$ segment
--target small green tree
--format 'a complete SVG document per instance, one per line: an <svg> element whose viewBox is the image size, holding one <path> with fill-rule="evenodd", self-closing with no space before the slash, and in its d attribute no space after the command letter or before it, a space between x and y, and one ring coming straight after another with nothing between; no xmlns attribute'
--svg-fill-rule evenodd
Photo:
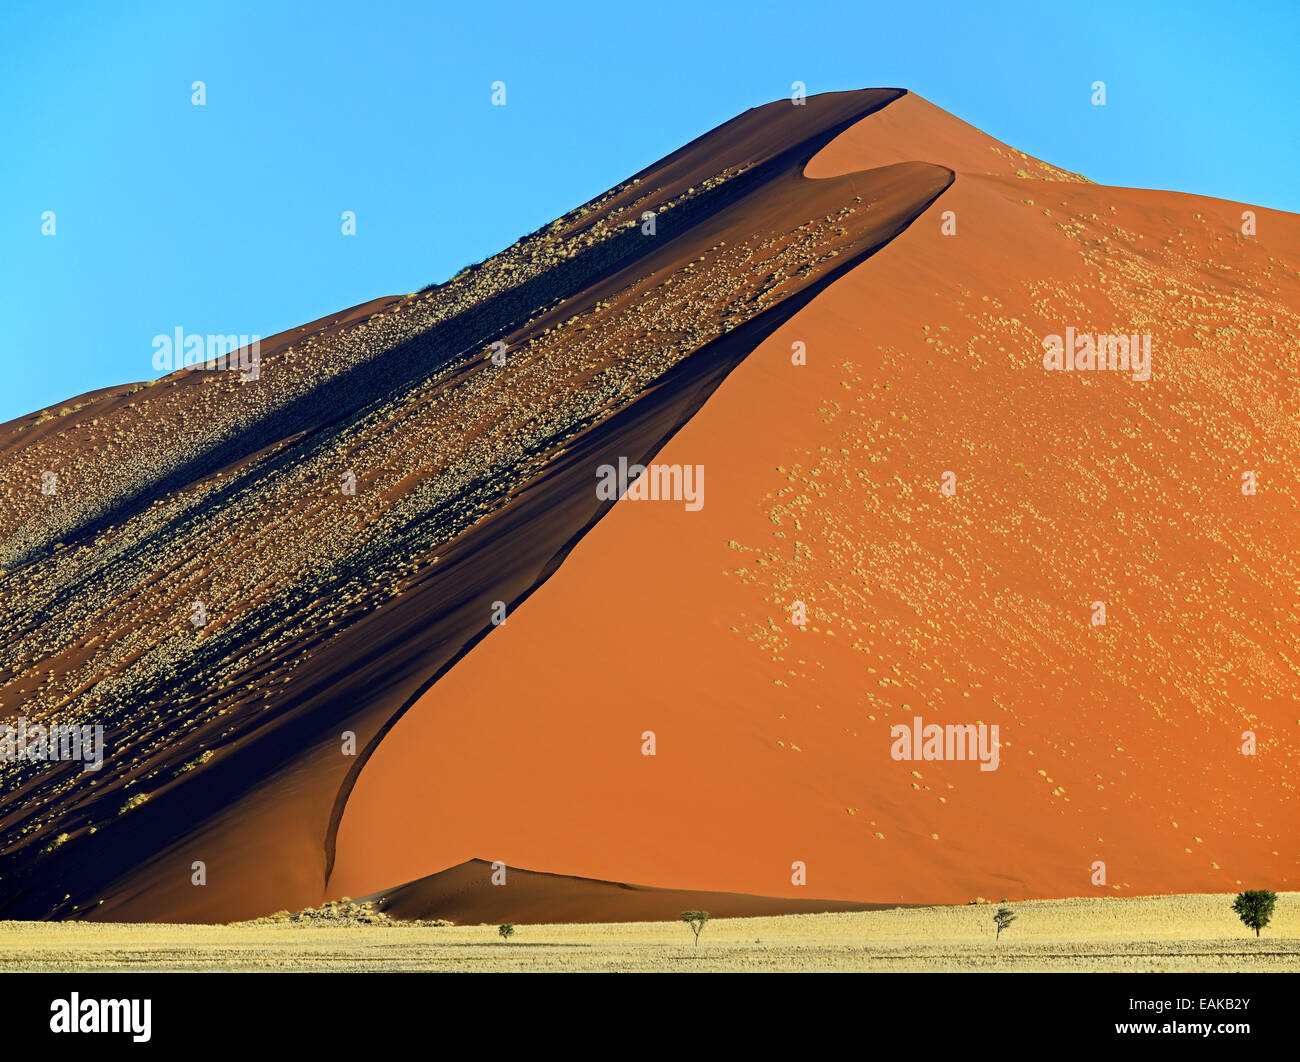
<svg viewBox="0 0 1300 1062"><path fill-rule="evenodd" d="M1271 921L1277 897L1275 892L1265 889L1244 891L1235 898L1233 909L1248 928L1254 929L1258 938L1262 928L1266 927Z"/></svg>
<svg viewBox="0 0 1300 1062"><path fill-rule="evenodd" d="M710 914L706 911L685 911L681 913L681 920L687 923L690 927L694 934L695 940L695 946L698 947L698 942L699 936L705 924L709 920Z"/></svg>
<svg viewBox="0 0 1300 1062"><path fill-rule="evenodd" d="M995 940L1000 939L1000 933L1019 917L1010 908L1004 907L999 907L993 917L996 927Z"/></svg>
<svg viewBox="0 0 1300 1062"><path fill-rule="evenodd" d="M510 923L500 924L498 928L499 934L503 940L508 940L513 934L515 930L514 924Z"/></svg>

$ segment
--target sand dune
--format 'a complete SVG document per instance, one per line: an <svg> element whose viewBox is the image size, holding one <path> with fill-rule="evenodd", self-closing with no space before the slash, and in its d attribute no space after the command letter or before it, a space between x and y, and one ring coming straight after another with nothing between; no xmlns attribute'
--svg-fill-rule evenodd
<svg viewBox="0 0 1300 1062"><path fill-rule="evenodd" d="M661 889L508 868L503 873L490 862L477 859L363 899L375 900L379 911L402 920L445 919L458 924L515 922L526 923L560 920L566 923L598 923L671 921L687 910L707 910L712 917L729 918L791 913L814 913L876 909L884 905L812 899L775 898L730 893Z"/></svg>
<svg viewBox="0 0 1300 1062"><path fill-rule="evenodd" d="M1223 889L1296 880L1296 659L1296 419L1286 365L1300 325L1295 218L1265 211L1257 239L1241 236L1239 205L1173 194L1100 188L1018 155L910 94L850 128L811 161L807 173L833 176L912 155L952 168L959 177L911 228L801 311L751 354L656 459L709 469L709 501L699 513L663 505L621 505L574 549L561 572L406 714L362 774L343 817L333 886L355 893L435 869L488 847L509 862L663 886L914 902L958 902L976 895L1040 896ZM1141 329L1158 337L1154 380L1044 372L1040 338L1073 324L1080 330ZM889 727L920 715L930 722L999 724L1006 749L996 773L963 764L893 762ZM1250 467L1268 487L1244 498L1240 472ZM794 600L809 605L807 628L790 624ZM640 734L655 730L659 754L642 757ZM1255 758L1240 754L1246 729L1262 742ZM807 344L808 366L791 367L792 343ZM1090 625L1095 600L1109 605L1107 626ZM402 805L430 811L416 822L391 816ZM794 860L808 865L807 886L791 884ZM942 235L943 212L955 212L957 236ZM943 472L955 473L956 496L940 494ZM1093 886L1094 861L1105 862L1106 884Z"/></svg>
<svg viewBox="0 0 1300 1062"><path fill-rule="evenodd" d="M201 369L91 394L0 427L0 715L104 724L105 767L0 762L0 917L224 922L381 892L405 910L503 913L501 890L466 889L482 854L528 869L524 919L655 917L648 906L693 896L735 913L809 910L808 904L963 902L971 898L1280 888L1295 881L1297 676L1296 423L1290 363L1300 331L1300 223L1259 207L1257 235L1241 234L1241 205L1170 193L1103 188L996 142L909 92L877 88L752 109L445 285L365 304L264 342L260 379ZM1152 334L1153 378L1044 371L1041 341L1063 330ZM891 760L890 726L920 716L939 723L1000 725L1000 767ZM596 472L620 461L705 467L704 507L600 498ZM1241 755L1242 731L1258 735L1258 756ZM1258 474L1259 493L1242 495L1242 470Z"/></svg>

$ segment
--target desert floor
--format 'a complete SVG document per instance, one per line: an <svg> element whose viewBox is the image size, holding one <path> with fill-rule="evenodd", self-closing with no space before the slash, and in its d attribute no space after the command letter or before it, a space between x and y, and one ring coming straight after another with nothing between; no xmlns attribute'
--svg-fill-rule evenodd
<svg viewBox="0 0 1300 1062"><path fill-rule="evenodd" d="M223 971L977 971L1300 971L1300 893L1280 893L1273 923L1257 940L1230 911L1231 896L1209 894L1129 898L1089 898L1012 903L1019 918L996 944L993 938L993 904L715 920L706 925L697 951L683 923L520 925L509 942L502 942L495 926L412 927L352 926L305 928L293 925L200 925L0 922L0 971L93 971L158 970Z"/></svg>

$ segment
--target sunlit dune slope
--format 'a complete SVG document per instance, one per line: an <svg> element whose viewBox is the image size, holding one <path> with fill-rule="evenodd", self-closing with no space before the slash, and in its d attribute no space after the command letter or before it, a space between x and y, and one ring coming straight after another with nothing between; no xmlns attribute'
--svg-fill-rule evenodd
<svg viewBox="0 0 1300 1062"><path fill-rule="evenodd" d="M911 94L854 124L809 162L805 176L822 180L915 159L955 171L956 181L898 238L822 292L756 348L654 458L661 464L704 467L704 506L624 499L572 549L562 568L406 712L363 769L342 817L329 893L362 894L485 854L514 866L667 887L908 902L1293 887L1297 878L1298 580L1296 351L1300 328L1300 225L1294 215L1189 195L1100 187L1001 145ZM1151 379L1120 372L1047 372L1042 340L1067 330L1152 336ZM891 725L998 724L1002 746L996 771L972 763L893 760ZM792 625L793 603L807 604L807 626Z"/></svg>

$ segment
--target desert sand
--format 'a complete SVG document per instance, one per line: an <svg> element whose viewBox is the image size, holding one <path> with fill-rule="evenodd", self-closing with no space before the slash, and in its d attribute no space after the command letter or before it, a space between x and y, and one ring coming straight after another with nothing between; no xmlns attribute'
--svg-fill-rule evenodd
<svg viewBox="0 0 1300 1062"><path fill-rule="evenodd" d="M1230 897L1211 895L1041 901L1013 904L1019 917L997 942L993 939L992 904L836 914L816 914L710 920L695 947L690 929L680 922L518 926L507 943L494 925L423 928L348 926L305 928L289 925L40 924L0 921L0 969L37 971L256 971L260 970L323 971L601 972L970 971L1266 972L1300 970L1300 925L1296 921L1296 893L1279 896L1277 922L1259 939L1249 936L1229 909Z"/></svg>

